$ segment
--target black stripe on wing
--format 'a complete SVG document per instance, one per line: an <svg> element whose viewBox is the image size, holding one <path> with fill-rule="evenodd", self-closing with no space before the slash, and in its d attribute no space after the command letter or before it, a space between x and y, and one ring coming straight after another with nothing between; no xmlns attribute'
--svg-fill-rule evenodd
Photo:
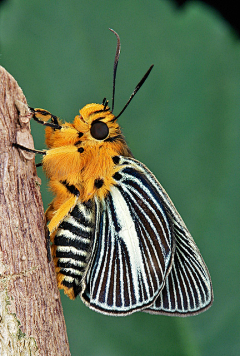
<svg viewBox="0 0 240 356"><path fill-rule="evenodd" d="M158 297L150 308L145 310L151 313L184 316L197 314L210 307L212 303L213 299L211 280L206 266L195 243L189 237L187 232L175 225L174 233L176 244L176 248L172 268L168 276L167 275L165 286Z"/></svg>
<svg viewBox="0 0 240 356"><path fill-rule="evenodd" d="M119 172L121 176L116 185L112 187L105 200L100 202L96 201L96 213L99 217L96 238L98 242L93 264L87 278L87 287L88 295L82 295L89 303L90 307L107 314L128 314L134 311L143 309L152 304L164 286L165 279L171 265L173 245L171 234L172 227L157 189L155 182L150 182L148 176L130 165Z"/></svg>
<svg viewBox="0 0 240 356"><path fill-rule="evenodd" d="M174 258L171 270L166 279L166 283L164 288L150 308L146 309L146 311L163 314L184 316L197 314L205 310L210 307L213 301L213 294L211 278L206 265L191 235L187 229L181 217L177 211L171 200L166 192L150 171L141 163L132 158L119 157L119 164L128 168L129 166L134 167L148 177L149 181L156 189L157 193L161 197L161 201L169 218L172 222L174 227L172 233L172 237L176 245L176 249L174 253Z"/></svg>

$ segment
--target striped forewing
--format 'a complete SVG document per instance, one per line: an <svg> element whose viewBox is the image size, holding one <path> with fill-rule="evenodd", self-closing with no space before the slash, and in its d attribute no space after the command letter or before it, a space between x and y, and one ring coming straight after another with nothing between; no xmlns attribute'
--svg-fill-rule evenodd
<svg viewBox="0 0 240 356"><path fill-rule="evenodd" d="M169 220L172 221L172 238L176 246L174 254L173 261L170 273L166 277L165 286L150 308L146 308L146 311L160 314L179 315L183 316L187 315L196 314L210 307L213 301L213 294L211 280L208 270L202 257L191 235L168 195L154 176L142 163L130 158L122 158L122 164L129 164L143 172L147 177L150 183L154 185L160 200L164 207Z"/></svg>
<svg viewBox="0 0 240 356"><path fill-rule="evenodd" d="M116 182L105 199L101 201L96 200L96 206L97 222L95 238L97 242L93 260L87 276L87 295L83 294L82 298L87 301L90 307L107 314L127 314L137 310L144 309L152 304L162 289L171 264L173 247L172 234L172 223L168 217L159 195L155 181L150 181L145 173L133 166L130 161L119 170Z"/></svg>

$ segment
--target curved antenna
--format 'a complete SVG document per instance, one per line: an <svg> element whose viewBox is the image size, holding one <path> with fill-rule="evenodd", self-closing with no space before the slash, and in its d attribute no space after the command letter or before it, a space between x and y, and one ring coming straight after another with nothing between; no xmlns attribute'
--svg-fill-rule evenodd
<svg viewBox="0 0 240 356"><path fill-rule="evenodd" d="M116 120L125 110L133 98L144 83L147 78L149 75L154 65L151 65L150 67L143 77L140 81L135 88L128 101L121 111L117 116L115 116L114 120Z"/></svg>
<svg viewBox="0 0 240 356"><path fill-rule="evenodd" d="M117 45L115 57L114 61L113 74L113 86L112 103L112 107L111 111L113 112L114 106L115 88L116 75L118 63L118 61L120 53L121 46L120 42L120 38L118 34L112 29L109 28L109 30L115 34L117 38Z"/></svg>

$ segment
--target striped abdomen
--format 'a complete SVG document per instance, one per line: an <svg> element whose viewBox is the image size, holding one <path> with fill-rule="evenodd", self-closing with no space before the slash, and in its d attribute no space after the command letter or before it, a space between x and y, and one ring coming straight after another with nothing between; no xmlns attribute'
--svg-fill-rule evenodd
<svg viewBox="0 0 240 356"><path fill-rule="evenodd" d="M81 283L86 271L92 248L94 227L94 210L93 203L87 202L86 204L78 203L65 219L60 224L54 239L54 243L56 247L57 268L59 266L58 279L67 293L68 294L72 294L67 292L68 289L72 289L75 298L81 291Z"/></svg>

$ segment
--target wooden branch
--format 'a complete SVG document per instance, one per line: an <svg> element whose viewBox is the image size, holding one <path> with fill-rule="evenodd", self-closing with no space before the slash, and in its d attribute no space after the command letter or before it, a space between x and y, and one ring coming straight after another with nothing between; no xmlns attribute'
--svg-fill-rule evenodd
<svg viewBox="0 0 240 356"><path fill-rule="evenodd" d="M53 262L48 263L45 236L45 219L34 159L34 154L13 148L12 143L16 142L27 147L33 147L33 142L31 134L29 121L31 117L26 105L26 100L21 90L15 80L4 68L0 67L0 355L37 355L66 356L70 354L65 325L55 273Z"/></svg>

